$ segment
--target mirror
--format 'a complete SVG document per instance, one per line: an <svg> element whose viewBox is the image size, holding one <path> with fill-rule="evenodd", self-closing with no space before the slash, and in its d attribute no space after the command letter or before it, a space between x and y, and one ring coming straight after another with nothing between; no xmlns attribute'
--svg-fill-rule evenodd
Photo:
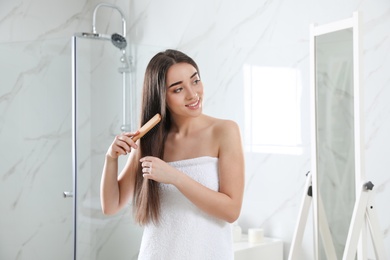
<svg viewBox="0 0 390 260"><path fill-rule="evenodd" d="M318 259L342 259L347 239L356 197L356 178L360 172L359 158L360 140L359 81L355 77L359 75L357 71L358 57L356 38L356 29L353 24L356 18L352 18L323 26L312 27L312 71L315 75L312 75L313 121L312 143L313 157L313 183L315 207L316 253Z"/></svg>
<svg viewBox="0 0 390 260"><path fill-rule="evenodd" d="M341 260L348 233L349 225L353 210L355 198L354 138L353 75L352 34L351 28L331 33L316 37L316 94L317 104L316 108L317 122L317 167L318 195L322 200L325 216L318 214L319 223L326 221L329 227L337 258ZM324 246L319 246L319 255L325 257Z"/></svg>

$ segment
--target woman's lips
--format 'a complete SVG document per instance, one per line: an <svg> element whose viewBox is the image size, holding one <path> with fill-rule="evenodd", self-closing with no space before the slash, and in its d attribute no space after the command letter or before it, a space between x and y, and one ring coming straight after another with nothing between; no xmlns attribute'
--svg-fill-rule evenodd
<svg viewBox="0 0 390 260"><path fill-rule="evenodd" d="M195 102L187 105L185 106L193 109L196 108L198 108L200 104L200 98L197 98L199 99Z"/></svg>

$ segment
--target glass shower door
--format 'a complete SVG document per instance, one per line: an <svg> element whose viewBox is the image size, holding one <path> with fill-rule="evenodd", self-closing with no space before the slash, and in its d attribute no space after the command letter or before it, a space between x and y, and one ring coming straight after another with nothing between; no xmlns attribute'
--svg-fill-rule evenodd
<svg viewBox="0 0 390 260"><path fill-rule="evenodd" d="M102 214L100 203L100 180L106 151L114 138L120 131L122 122L123 76L118 70L121 65L120 60L122 53L108 41L91 39L73 36L72 40L73 48L73 105L74 109L73 114L73 176L74 182L73 195L75 219L74 224L74 259L103 259L137 259L138 252L142 233L142 229L133 222L130 205L114 216L106 216ZM126 158L119 158L119 169L124 165Z"/></svg>
<svg viewBox="0 0 390 260"><path fill-rule="evenodd" d="M62 192L71 186L71 137L70 133L71 97L70 49L69 37L64 38L44 39L38 39L30 41L0 42L0 68L1 74L0 83L0 206L1 210L0 223L0 259L46 259L67 260L72 258L72 201L63 199Z"/></svg>

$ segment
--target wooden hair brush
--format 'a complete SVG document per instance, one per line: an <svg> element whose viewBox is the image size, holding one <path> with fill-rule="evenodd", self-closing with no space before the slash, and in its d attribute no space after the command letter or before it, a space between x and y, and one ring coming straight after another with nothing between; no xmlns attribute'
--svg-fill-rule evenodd
<svg viewBox="0 0 390 260"><path fill-rule="evenodd" d="M157 113L155 116L154 116L147 122L138 130L139 134L132 137L133 141L135 142L141 138L147 133L155 126L161 121L161 115Z"/></svg>

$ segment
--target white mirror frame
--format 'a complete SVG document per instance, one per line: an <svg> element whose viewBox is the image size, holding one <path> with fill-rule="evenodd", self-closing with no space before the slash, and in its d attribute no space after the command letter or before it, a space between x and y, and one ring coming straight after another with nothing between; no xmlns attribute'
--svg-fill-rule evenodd
<svg viewBox="0 0 390 260"><path fill-rule="evenodd" d="M362 84L361 51L361 41L362 37L359 28L361 28L360 23L361 18L358 12L354 12L352 17L347 19L338 21L323 25L318 26L312 23L310 27L310 106L311 110L310 114L311 120L311 168L313 191L314 241L314 249L315 259L319 258L319 243L321 243L319 236L318 191L317 160L317 143L316 145L317 135L316 96L316 79L315 74L316 70L315 65L315 37L325 34L349 28L353 28L353 56L354 62L353 69L354 91L354 119L355 165L355 175L356 199L361 189L361 185L364 178L364 144L363 95ZM367 250L362 246L366 244L363 240L364 236L360 236L360 242L358 248L358 259L367 259Z"/></svg>

